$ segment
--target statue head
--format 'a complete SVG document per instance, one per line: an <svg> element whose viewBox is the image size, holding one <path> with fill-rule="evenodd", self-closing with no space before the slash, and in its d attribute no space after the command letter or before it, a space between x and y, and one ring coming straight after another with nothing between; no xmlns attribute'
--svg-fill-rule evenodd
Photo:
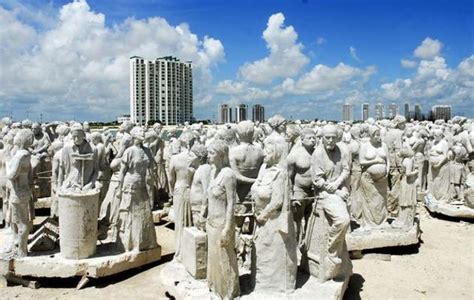
<svg viewBox="0 0 474 300"><path fill-rule="evenodd" d="M246 120L247 121L242 121L237 124L236 129L239 139L244 142L251 143L253 139L254 129L254 124L252 121Z"/></svg>
<svg viewBox="0 0 474 300"><path fill-rule="evenodd" d="M103 142L102 134L98 132L93 132L90 137L91 140L94 145L96 145L100 143L104 143Z"/></svg>
<svg viewBox="0 0 474 300"><path fill-rule="evenodd" d="M41 128L40 124L35 122L35 123L32 124L31 128L33 132L34 135L37 135L41 133L42 132L42 128Z"/></svg>
<svg viewBox="0 0 474 300"><path fill-rule="evenodd" d="M131 135L133 139L135 144L141 144L144 142L145 138L145 131L142 127L138 126L136 126L130 131L130 135Z"/></svg>
<svg viewBox="0 0 474 300"><path fill-rule="evenodd" d="M283 154L287 152L288 149L288 145L286 141L280 137L280 138L273 135L269 135L263 142L264 146L263 148L264 156L264 162L267 166L271 166L279 164L284 164L285 158Z"/></svg>
<svg viewBox="0 0 474 300"><path fill-rule="evenodd" d="M381 142L381 138L380 129L378 126L374 125L373 125L368 128L368 129L370 140L372 144L378 144Z"/></svg>
<svg viewBox="0 0 474 300"><path fill-rule="evenodd" d="M20 129L16 134L13 141L14 145L21 149L26 149L32 146L34 137L33 132L29 129L23 128L25 129Z"/></svg>
<svg viewBox="0 0 474 300"><path fill-rule="evenodd" d="M283 133L286 132L286 121L284 117L280 115L275 115L268 120L268 124L269 124L271 128L279 133Z"/></svg>
<svg viewBox="0 0 474 300"><path fill-rule="evenodd" d="M222 140L216 139L210 144L209 145L207 150L208 152L208 159L210 164L220 164L223 166L227 166L229 165L228 154L228 147L226 143Z"/></svg>
<svg viewBox="0 0 474 300"><path fill-rule="evenodd" d="M316 144L316 133L310 128L304 128L301 133L301 141L303 146L307 148L314 148L314 147Z"/></svg>
<svg viewBox="0 0 474 300"><path fill-rule="evenodd" d="M192 146L191 150L198 158L201 163L202 164L206 163L208 155L208 153L207 149L204 145L200 144L196 144Z"/></svg>
<svg viewBox="0 0 474 300"><path fill-rule="evenodd" d="M335 149L337 141L338 141L338 130L336 126L332 124L327 124L329 125L325 125L322 129L322 141L324 146L326 150L332 151Z"/></svg>
<svg viewBox="0 0 474 300"><path fill-rule="evenodd" d="M85 140L85 133L81 124L79 123L74 123L71 127L71 136L74 144L77 146L81 145Z"/></svg>
<svg viewBox="0 0 474 300"><path fill-rule="evenodd" d="M159 136L162 130L162 124L160 123L155 123L153 126L153 131Z"/></svg>

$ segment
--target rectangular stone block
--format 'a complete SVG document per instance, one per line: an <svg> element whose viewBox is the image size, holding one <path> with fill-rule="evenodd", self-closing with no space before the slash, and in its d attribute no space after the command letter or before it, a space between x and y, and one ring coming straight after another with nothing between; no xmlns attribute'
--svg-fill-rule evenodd
<svg viewBox="0 0 474 300"><path fill-rule="evenodd" d="M185 268L193 277L197 279L201 279L206 278L207 264L207 236L205 232L199 230L195 227L188 227L183 229L182 244L182 261Z"/></svg>

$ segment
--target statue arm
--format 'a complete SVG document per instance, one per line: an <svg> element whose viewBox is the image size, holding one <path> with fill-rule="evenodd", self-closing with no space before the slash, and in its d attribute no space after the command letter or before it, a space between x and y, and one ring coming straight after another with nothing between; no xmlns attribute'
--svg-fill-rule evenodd
<svg viewBox="0 0 474 300"><path fill-rule="evenodd" d="M233 223L232 221L234 217L234 207L236 200L236 178L232 171L229 168L226 175L225 183L224 183L226 191L226 201L227 199L225 225L224 230L226 230L231 234L233 234Z"/></svg>
<svg viewBox="0 0 474 300"><path fill-rule="evenodd" d="M13 180L17 178L18 177L20 168L19 168L22 158L23 157L15 157L18 155L15 155L10 161L7 165L6 163L7 168L6 169L6 175L9 180Z"/></svg>
<svg viewBox="0 0 474 300"><path fill-rule="evenodd" d="M174 160L175 159L171 158L170 163L169 169L170 167L169 174L169 179L170 191L170 195L173 196L175 183L176 183L176 170Z"/></svg>

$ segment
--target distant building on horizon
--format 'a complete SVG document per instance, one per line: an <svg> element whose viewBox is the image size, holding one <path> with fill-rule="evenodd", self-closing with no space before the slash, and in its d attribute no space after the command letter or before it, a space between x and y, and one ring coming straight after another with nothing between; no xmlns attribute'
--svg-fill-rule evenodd
<svg viewBox="0 0 474 300"><path fill-rule="evenodd" d="M129 115L123 114L125 115L121 115L117 117L117 123L121 124L126 121L130 121L131 119L130 115Z"/></svg>
<svg viewBox="0 0 474 300"><path fill-rule="evenodd" d="M422 121L423 119L423 115L422 113L420 104L415 104L415 108L414 113L415 111L415 118L413 118L417 121Z"/></svg>
<svg viewBox="0 0 474 300"><path fill-rule="evenodd" d="M150 61L138 56L132 56L130 59L130 111L131 121L140 125L144 125L150 122L160 122L166 125L173 125L186 122L191 122L193 119L193 88L192 65L191 61L183 62L176 58L171 56L163 57Z"/></svg>
<svg viewBox="0 0 474 300"><path fill-rule="evenodd" d="M446 121L452 118L452 106L450 105L433 105L431 111L432 115L431 115L433 120L437 120L442 119Z"/></svg>
<svg viewBox="0 0 474 300"><path fill-rule="evenodd" d="M252 110L252 120L253 122L257 122L257 121L261 123L265 122L265 110L264 106L259 104L254 104Z"/></svg>
<svg viewBox="0 0 474 300"><path fill-rule="evenodd" d="M353 119L353 105L351 104L345 103L347 104L343 104L342 115L342 120L345 121L352 121Z"/></svg>
<svg viewBox="0 0 474 300"><path fill-rule="evenodd" d="M392 119L398 114L398 105L394 103L391 103L389 106L388 110L389 118Z"/></svg>
<svg viewBox="0 0 474 300"><path fill-rule="evenodd" d="M220 104L218 107L218 120L217 120L219 124L232 123L237 123L246 120L248 120L248 105L246 104L240 104L236 106L233 107L229 105L224 103L225 104Z"/></svg>
<svg viewBox="0 0 474 300"><path fill-rule="evenodd" d="M362 104L361 113L362 117L362 121L366 121L369 117L369 105L368 103L364 103Z"/></svg>
<svg viewBox="0 0 474 300"><path fill-rule="evenodd" d="M404 107L404 116L407 121L411 120L410 119L410 104L407 102L405 102Z"/></svg>
<svg viewBox="0 0 474 300"><path fill-rule="evenodd" d="M377 103L375 106L375 116L376 120L381 120L385 117L384 110L384 105L381 103Z"/></svg>

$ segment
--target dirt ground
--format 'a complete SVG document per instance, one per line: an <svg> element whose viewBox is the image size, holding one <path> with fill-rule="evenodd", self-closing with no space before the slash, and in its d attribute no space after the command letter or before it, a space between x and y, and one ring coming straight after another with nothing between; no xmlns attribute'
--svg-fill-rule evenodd
<svg viewBox="0 0 474 300"><path fill-rule="evenodd" d="M474 224L452 220L433 218L421 207L420 212L422 235L422 241L419 246L371 251L363 259L353 260L354 273L344 299L474 299ZM162 261L153 265L106 278L93 280L82 290L75 290L79 278L39 280L42 288L35 290L18 286L13 286L0 289L0 299L127 299L168 299L165 288L160 285L159 277L163 264L172 259L174 238L173 231L163 226L157 227L158 239L162 247L163 255Z"/></svg>

